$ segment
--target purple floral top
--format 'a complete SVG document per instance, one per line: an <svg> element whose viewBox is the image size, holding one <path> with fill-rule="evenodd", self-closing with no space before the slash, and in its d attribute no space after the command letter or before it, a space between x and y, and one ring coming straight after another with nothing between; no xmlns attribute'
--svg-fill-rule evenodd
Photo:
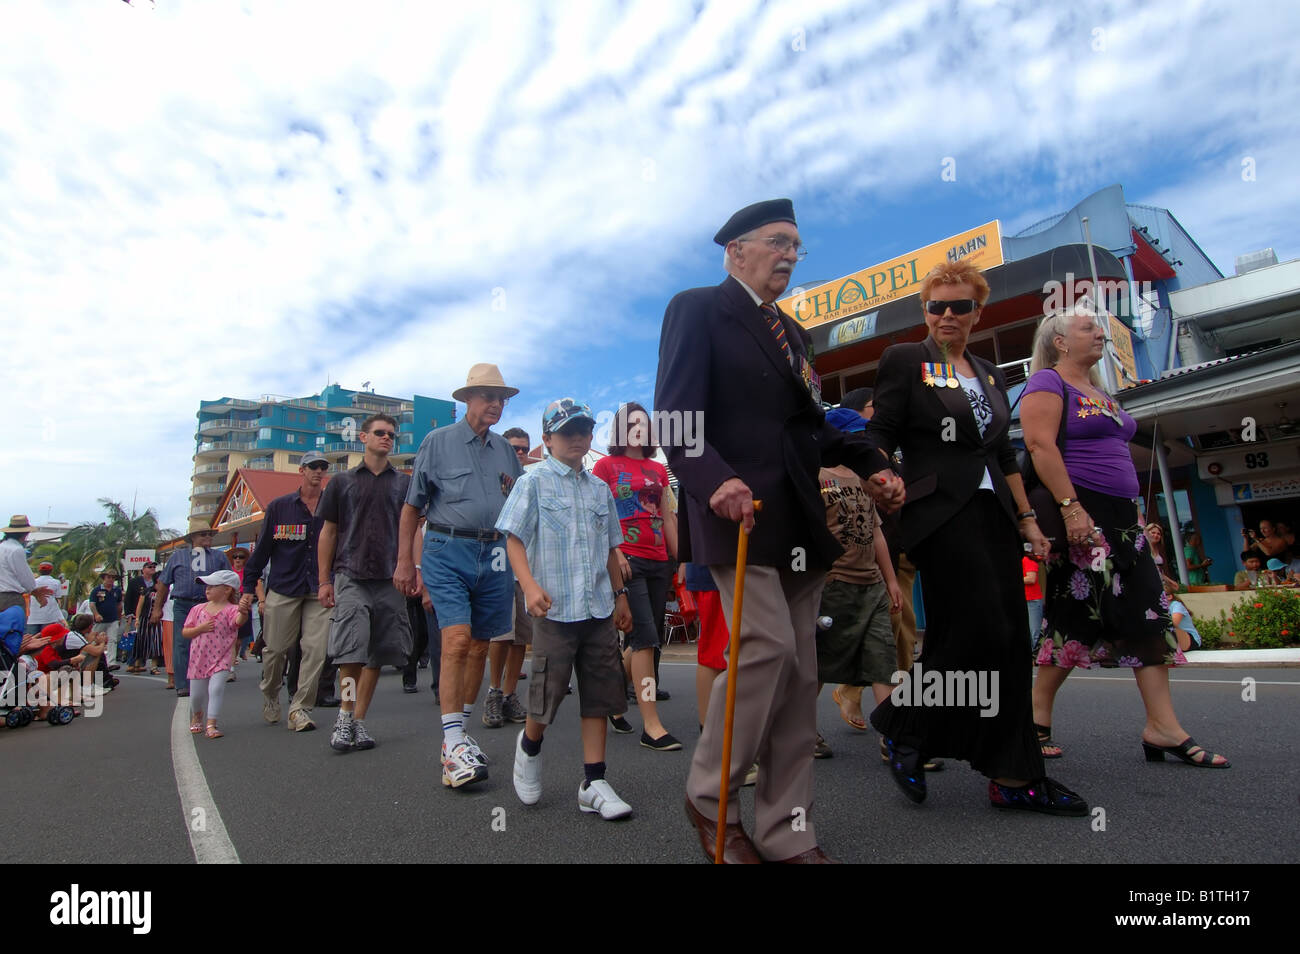
<svg viewBox="0 0 1300 954"><path fill-rule="evenodd" d="M1044 369L1032 374L1026 385L1024 394L1043 391L1060 396L1063 384L1066 390L1067 418L1064 462L1071 481L1075 486L1118 497L1131 498L1138 496L1140 488L1128 445L1136 430L1136 422L1114 400L1100 401L1089 397L1064 381L1054 369Z"/></svg>

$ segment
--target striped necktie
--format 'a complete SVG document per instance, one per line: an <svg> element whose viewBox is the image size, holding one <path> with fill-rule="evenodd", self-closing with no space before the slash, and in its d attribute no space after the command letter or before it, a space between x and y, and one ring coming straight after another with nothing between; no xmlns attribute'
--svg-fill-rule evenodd
<svg viewBox="0 0 1300 954"><path fill-rule="evenodd" d="M760 308L776 341L788 363L793 367L793 355L786 337L786 332L778 312L772 304L761 304Z"/></svg>

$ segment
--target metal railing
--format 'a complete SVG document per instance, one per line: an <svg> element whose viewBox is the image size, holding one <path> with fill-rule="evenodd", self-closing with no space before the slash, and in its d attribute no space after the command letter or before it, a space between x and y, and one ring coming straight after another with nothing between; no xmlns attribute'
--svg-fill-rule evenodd
<svg viewBox="0 0 1300 954"><path fill-rule="evenodd" d="M218 472L225 473L228 469L228 464L224 462L221 463L207 464L196 467L193 473L193 477Z"/></svg>
<svg viewBox="0 0 1300 954"><path fill-rule="evenodd" d="M241 465L244 469L255 470L265 470L269 471L274 470L274 462L271 460L251 460Z"/></svg>
<svg viewBox="0 0 1300 954"><path fill-rule="evenodd" d="M215 513L217 509L217 504L193 505L190 512L190 517L197 517L210 515Z"/></svg>
<svg viewBox="0 0 1300 954"><path fill-rule="evenodd" d="M326 443L319 448L322 452L328 453L335 452L350 452L363 453L365 448L362 443L355 441L345 441L341 442L330 442Z"/></svg>
<svg viewBox="0 0 1300 954"><path fill-rule="evenodd" d="M199 444L197 452L200 454L210 453L218 451L247 451L256 449L256 442L252 441L245 442L227 441L213 441Z"/></svg>
<svg viewBox="0 0 1300 954"><path fill-rule="evenodd" d="M192 490L192 496L220 495L225 489L225 483L210 483L195 485Z"/></svg>
<svg viewBox="0 0 1300 954"><path fill-rule="evenodd" d="M226 418L208 421L200 424L198 433L212 433L236 430L247 430L254 429L260 426L257 421L245 421Z"/></svg>

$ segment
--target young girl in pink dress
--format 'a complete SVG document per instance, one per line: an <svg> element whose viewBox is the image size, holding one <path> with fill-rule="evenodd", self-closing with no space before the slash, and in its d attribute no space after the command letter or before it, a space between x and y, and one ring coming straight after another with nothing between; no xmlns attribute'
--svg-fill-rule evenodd
<svg viewBox="0 0 1300 954"><path fill-rule="evenodd" d="M191 640L188 669L192 719L190 730L194 735L204 731L204 717L206 713L206 737L214 739L224 736L216 725L227 679L220 674L230 671L232 650L240 628L249 616L234 602L238 592L239 578L232 570L221 570L198 579L206 585L207 603L196 605L185 619L182 634L185 639Z"/></svg>

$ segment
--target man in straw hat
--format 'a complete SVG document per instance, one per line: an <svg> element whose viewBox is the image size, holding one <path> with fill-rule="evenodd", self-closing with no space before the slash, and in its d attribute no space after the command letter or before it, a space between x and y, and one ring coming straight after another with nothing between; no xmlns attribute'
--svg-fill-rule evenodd
<svg viewBox="0 0 1300 954"><path fill-rule="evenodd" d="M507 559L504 536L494 528L501 509L522 468L510 443L490 428L500 420L506 401L519 392L505 383L497 366L481 362L470 369L465 386L453 392L453 398L466 404L465 416L456 423L436 429L425 438L416 457L410 487L400 520L398 561L393 584L408 595L419 594L421 583L429 593L442 633L440 696L444 741L442 749L443 785L455 788L487 779L487 763L475 740L465 732L481 683L490 640L512 630L513 576ZM426 523L419 580L413 556L420 518Z"/></svg>
<svg viewBox="0 0 1300 954"><path fill-rule="evenodd" d="M28 563L24 544L28 534L34 529L25 515L14 515L7 526L0 531L4 535L0 545L0 612L15 606L24 606L24 594L30 594L39 606L45 606L54 593L50 587L39 587Z"/></svg>
<svg viewBox="0 0 1300 954"><path fill-rule="evenodd" d="M845 464L860 475L874 500L889 510L902 504L903 484L887 470L889 462L864 436L846 436L826 423L806 332L773 304L786 289L794 264L804 257L790 199L774 199L740 209L715 235L729 276L720 286L682 291L667 306L661 336L655 408L669 419L689 416L703 426L703 445L692 448L679 439L662 441L671 469L679 477L687 519L679 525L679 559L710 566L730 627L736 579L737 524L750 532L736 686L736 704L724 857L727 862L825 863L830 859L819 849L812 817L817 669L814 626L826 571L843 551L827 528L817 480L819 467ZM710 859L716 838L727 680L715 681L687 784L687 812ZM759 762L753 841L740 826L738 792L754 760ZM763 510L755 522L753 500L762 500Z"/></svg>

